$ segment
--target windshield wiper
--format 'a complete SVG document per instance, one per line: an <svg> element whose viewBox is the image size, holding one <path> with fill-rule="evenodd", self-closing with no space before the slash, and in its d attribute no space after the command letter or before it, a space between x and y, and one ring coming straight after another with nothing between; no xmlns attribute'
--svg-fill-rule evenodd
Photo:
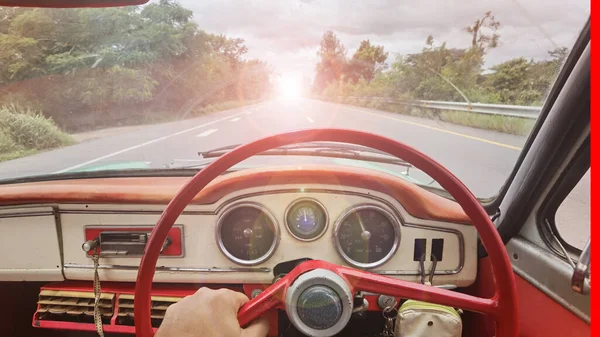
<svg viewBox="0 0 600 337"><path fill-rule="evenodd" d="M334 158L350 159L373 162L398 165L411 169L413 165L405 161L392 156L385 152L358 145L347 144L331 142L311 142L309 143L304 143L288 145L273 149L257 154L257 156L280 156L284 155L325 157ZM197 153L202 158L216 158L221 156L240 146L242 144L236 144Z"/></svg>

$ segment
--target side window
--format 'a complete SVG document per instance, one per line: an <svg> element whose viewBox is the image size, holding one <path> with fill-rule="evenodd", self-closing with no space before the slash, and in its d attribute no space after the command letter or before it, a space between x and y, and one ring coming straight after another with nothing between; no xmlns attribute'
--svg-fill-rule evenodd
<svg viewBox="0 0 600 337"><path fill-rule="evenodd" d="M582 250L590 236L590 173L589 169L586 173L572 190L559 207L556 212L555 221L558 234L566 243L580 250Z"/></svg>

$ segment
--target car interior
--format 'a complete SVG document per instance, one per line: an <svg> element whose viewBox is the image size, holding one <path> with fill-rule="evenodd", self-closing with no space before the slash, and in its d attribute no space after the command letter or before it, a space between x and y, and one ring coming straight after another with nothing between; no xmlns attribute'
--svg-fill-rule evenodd
<svg viewBox="0 0 600 337"><path fill-rule="evenodd" d="M241 327L264 315L270 322L269 336L456 336L449 330L459 326L461 336L534 337L590 336L590 242L582 250L572 246L556 234L556 213L565 198L590 168L590 25L589 20L568 57L512 172L495 199L478 200L455 175L439 163L410 146L381 135L354 130L330 128L305 129L268 136L225 152L207 166L188 175L144 173L132 177L121 173L62 173L0 184L0 336L95 336L100 325L105 336L133 335L151 337L161 325L168 307L203 287L226 288L245 293L251 300L237 313ZM338 142L362 146L387 153L425 172L447 191L447 196L432 192L391 175L364 168L320 164L271 166L228 172L231 167L245 159L273 149L311 141ZM423 326L408 327L400 323L410 306L426 315ZM69 1L48 2L57 8ZM112 1L95 1L95 6L106 5Z"/></svg>

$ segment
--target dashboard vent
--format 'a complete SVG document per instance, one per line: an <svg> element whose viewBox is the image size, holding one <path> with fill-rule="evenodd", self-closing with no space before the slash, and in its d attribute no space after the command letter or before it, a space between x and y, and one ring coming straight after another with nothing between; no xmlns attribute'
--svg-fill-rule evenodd
<svg viewBox="0 0 600 337"><path fill-rule="evenodd" d="M164 318L167 308L171 305L181 300L184 297L181 297L151 296L151 312L152 324L154 327L158 327ZM126 294L121 294L118 299L118 313L117 324L122 325L134 325L134 295Z"/></svg>
<svg viewBox="0 0 600 337"><path fill-rule="evenodd" d="M38 304L39 308L37 311L39 320L60 321L86 323L92 323L94 315L94 292L67 291L61 290L42 290L39 295ZM115 294L111 293L102 293L100 299L99 305L103 323L109 322L114 310L114 302Z"/></svg>

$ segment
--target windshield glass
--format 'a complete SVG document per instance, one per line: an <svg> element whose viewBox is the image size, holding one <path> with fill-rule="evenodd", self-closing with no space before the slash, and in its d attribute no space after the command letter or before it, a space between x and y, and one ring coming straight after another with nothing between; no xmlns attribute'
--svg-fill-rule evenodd
<svg viewBox="0 0 600 337"><path fill-rule="evenodd" d="M493 197L511 172L551 86L589 14L589 1L428 1L423 2L369 1L351 4L342 0L228 1L159 0L142 6L92 9L48 9L0 8L0 179L92 171L105 172L184 168L199 169L215 158L198 153L249 142L265 136L298 129L332 127L360 130L382 135L409 144L444 165L481 198ZM240 166L323 163L364 167L403 176L418 184L435 186L428 177L401 163L372 159L383 155L332 146L324 149L309 145L293 158L285 153L254 157Z"/></svg>

